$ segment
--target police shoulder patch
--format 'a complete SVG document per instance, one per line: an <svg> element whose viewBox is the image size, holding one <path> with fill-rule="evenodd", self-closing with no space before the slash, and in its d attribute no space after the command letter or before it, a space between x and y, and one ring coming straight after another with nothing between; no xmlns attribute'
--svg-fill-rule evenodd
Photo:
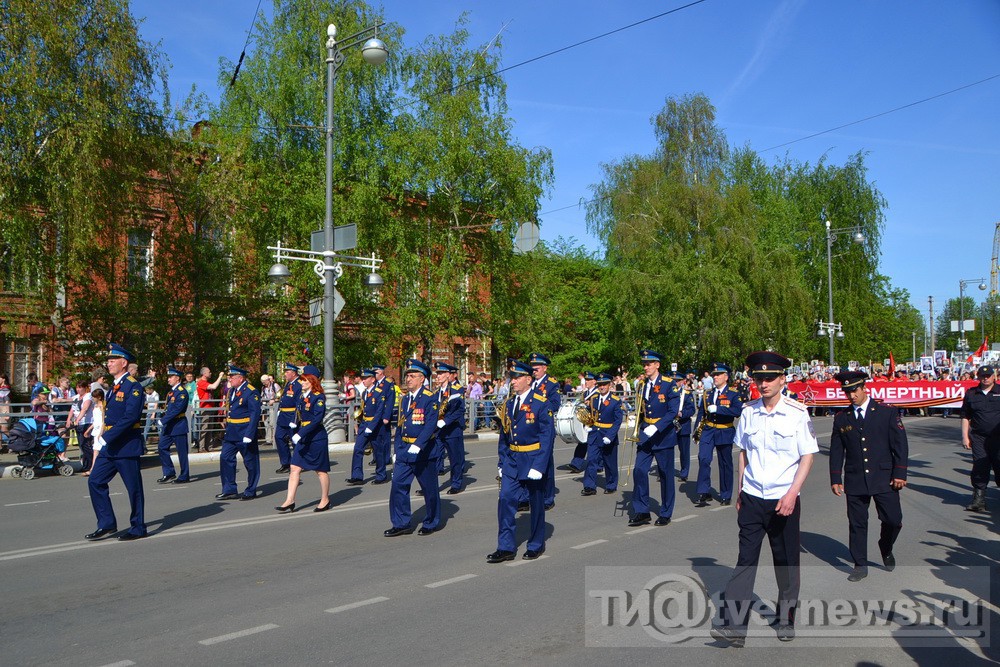
<svg viewBox="0 0 1000 667"><path fill-rule="evenodd" d="M324 405L325 404L323 399L318 399L316 405L319 407L323 407Z"/></svg>
<svg viewBox="0 0 1000 667"><path fill-rule="evenodd" d="M545 402L547 399L545 396L538 393L533 393L533 398L537 400Z"/></svg>
<svg viewBox="0 0 1000 667"><path fill-rule="evenodd" d="M675 394L680 393L681 390L680 389L677 385L674 385L672 394L673 393Z"/></svg>
<svg viewBox="0 0 1000 667"><path fill-rule="evenodd" d="M133 396L134 396L138 397L140 394L141 393L137 390L133 390Z"/></svg>
<svg viewBox="0 0 1000 667"><path fill-rule="evenodd" d="M256 391L256 389L253 385L248 383L247 388L252 391Z"/></svg>
<svg viewBox="0 0 1000 667"><path fill-rule="evenodd" d="M803 404L786 396L782 396L783 400L785 404L797 410L802 411L806 411L807 407Z"/></svg>

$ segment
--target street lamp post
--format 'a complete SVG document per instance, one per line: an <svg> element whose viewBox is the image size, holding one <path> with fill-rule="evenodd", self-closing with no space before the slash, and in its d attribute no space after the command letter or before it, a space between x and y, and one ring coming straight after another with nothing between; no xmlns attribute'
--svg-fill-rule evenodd
<svg viewBox="0 0 1000 667"><path fill-rule="evenodd" d="M964 291L967 285L978 282L980 291L985 291L987 288L984 278L974 279L960 280L960 313L959 330L960 336L958 345L959 351L963 352L968 350L967 342L965 338L964 321Z"/></svg>
<svg viewBox="0 0 1000 667"><path fill-rule="evenodd" d="M860 244L864 243L866 239L860 225L847 228L831 229L831 222L826 216L824 210L823 217L825 222L827 250L828 286L828 322L819 322L818 335L822 337L829 334L829 358L831 366L835 364L834 357L834 331L837 338L844 339L842 325L834 323L832 279L832 247L834 238L838 235L845 234L851 234L854 242Z"/></svg>

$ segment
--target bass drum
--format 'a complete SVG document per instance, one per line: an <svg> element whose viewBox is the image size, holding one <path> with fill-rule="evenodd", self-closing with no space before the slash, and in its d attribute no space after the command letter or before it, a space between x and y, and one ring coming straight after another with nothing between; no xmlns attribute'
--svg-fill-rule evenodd
<svg viewBox="0 0 1000 667"><path fill-rule="evenodd" d="M556 416L555 423L556 432L566 443L575 444L584 444L587 440L587 434L584 425L575 417L577 402L568 402L562 404Z"/></svg>

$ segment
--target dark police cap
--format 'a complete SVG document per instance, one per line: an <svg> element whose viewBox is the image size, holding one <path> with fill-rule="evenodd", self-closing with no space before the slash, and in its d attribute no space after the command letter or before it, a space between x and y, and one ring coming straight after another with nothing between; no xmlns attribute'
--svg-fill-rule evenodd
<svg viewBox="0 0 1000 667"><path fill-rule="evenodd" d="M597 379L593 371L584 371L583 375L585 380L593 380Z"/></svg>
<svg viewBox="0 0 1000 667"><path fill-rule="evenodd" d="M435 372L440 373L449 373L458 371L457 367L456 367L444 362L437 362L435 365Z"/></svg>
<svg viewBox="0 0 1000 667"><path fill-rule="evenodd" d="M656 351L648 349L640 350L640 358L642 362L663 362L663 355Z"/></svg>
<svg viewBox="0 0 1000 667"><path fill-rule="evenodd" d="M182 373L173 366L168 366L167 371L167 376L169 377L171 376L182 377Z"/></svg>
<svg viewBox="0 0 1000 667"><path fill-rule="evenodd" d="M311 375L318 378L322 378L322 373L316 366L312 365L305 365L302 369L302 375Z"/></svg>
<svg viewBox="0 0 1000 667"><path fill-rule="evenodd" d="M135 356L128 350L119 344L113 343L109 343L108 358L122 358L131 363L136 361Z"/></svg>
<svg viewBox="0 0 1000 667"><path fill-rule="evenodd" d="M985 378L993 375L996 371L995 367L987 365L988 366L982 366L978 369L977 373L977 377L981 378Z"/></svg>
<svg viewBox="0 0 1000 667"><path fill-rule="evenodd" d="M745 361L745 365L749 368L749 372L754 376L769 376L784 375L784 371L791 366L791 361L782 355L773 352L765 351L760 351L749 354Z"/></svg>
<svg viewBox="0 0 1000 667"><path fill-rule="evenodd" d="M844 391L850 391L864 385L865 381L869 379L868 375L861 371L843 371L834 375L834 379L842 384L841 386Z"/></svg>
<svg viewBox="0 0 1000 667"><path fill-rule="evenodd" d="M362 368L359 374L361 378L374 378L375 374L374 369L370 368Z"/></svg>
<svg viewBox="0 0 1000 667"><path fill-rule="evenodd" d="M529 357L528 361L531 366L542 365L547 366L551 365L550 359L544 355L539 353L532 353Z"/></svg>
<svg viewBox="0 0 1000 667"><path fill-rule="evenodd" d="M612 381L612 377L609 373L601 372L596 375L595 379L597 384L610 384Z"/></svg>
<svg viewBox="0 0 1000 667"><path fill-rule="evenodd" d="M284 371L291 371L297 374L300 372L300 367L295 364L290 363L286 362L284 366Z"/></svg>
<svg viewBox="0 0 1000 667"><path fill-rule="evenodd" d="M531 376L532 374L532 370L529 364L523 361L514 359L510 364L508 371L509 375L512 377L524 375Z"/></svg>
<svg viewBox="0 0 1000 667"><path fill-rule="evenodd" d="M731 373L731 368L726 364L719 362L715 362L710 371L710 375L715 375L724 373L728 374Z"/></svg>
<svg viewBox="0 0 1000 667"><path fill-rule="evenodd" d="M419 373L429 378L431 374L430 368L423 362L419 359L413 358L408 361L403 374L414 373Z"/></svg>

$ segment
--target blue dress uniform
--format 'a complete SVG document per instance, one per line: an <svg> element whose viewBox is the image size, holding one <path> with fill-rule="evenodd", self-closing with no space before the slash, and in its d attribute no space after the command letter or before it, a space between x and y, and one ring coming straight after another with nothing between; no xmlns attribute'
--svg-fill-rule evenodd
<svg viewBox="0 0 1000 667"><path fill-rule="evenodd" d="M351 474L346 483L354 485L364 484L364 451L374 441L377 431L382 427L381 416L383 412L383 407L381 399L382 393L376 393L374 383L370 388L364 389L361 402L362 412L358 425L358 429L353 452ZM374 369L367 368L360 371L361 378L375 378Z"/></svg>
<svg viewBox="0 0 1000 667"><path fill-rule="evenodd" d="M501 482L498 506L498 550L486 558L489 563L497 563L512 559L516 553L516 510L521 499L526 493L530 506L530 530L524 558L530 559L539 557L545 550L545 478L531 479L529 473L532 469L541 474L552 459L551 446L553 440L554 426L549 398L531 386L523 395L512 395L500 406L509 419L509 430L500 429L498 449ZM511 365L510 374L531 376L530 366L517 360Z"/></svg>
<svg viewBox="0 0 1000 667"><path fill-rule="evenodd" d="M415 476L424 494L426 513L419 533L425 535L438 530L440 522L440 497L437 479L437 450L434 439L439 408L435 393L422 386L415 394L405 393L401 399L398 426L395 436L395 457L389 507L392 527L383 533L388 537L412 533L411 521L410 492L412 481ZM419 360L411 358L404 373L420 373L426 378L430 378L430 368Z"/></svg>
<svg viewBox="0 0 1000 667"><path fill-rule="evenodd" d="M157 482L164 483L174 480L176 484L188 482L190 477L188 456L189 450L188 437L189 429L186 414L189 403L189 395L182 382L178 382L167 394L165 411L162 417L158 450L163 476ZM170 446L175 446L180 466L180 475L177 477L170 455ZM167 376L181 378L180 372L173 367L168 367Z"/></svg>
<svg viewBox="0 0 1000 667"><path fill-rule="evenodd" d="M543 396L549 406L549 418L554 422L554 417L558 413L561 403L560 384L546 374L533 383L535 392ZM549 441L547 445L549 459L545 470L544 501L546 510L554 506L556 490L555 481L554 448L555 432L554 427L549 433ZM531 353L528 362L529 366L534 367L540 365L549 366L551 361L545 356L538 353Z"/></svg>
<svg viewBox="0 0 1000 667"><path fill-rule="evenodd" d="M229 389L228 400L228 411L220 459L220 474L222 482L222 493L218 494L217 499L232 499L237 495L236 472L236 453L241 454L248 477L248 484L239 500L251 500L255 498L260 475L257 435L261 412L261 402L258 390L246 381L247 371L230 365L229 375L242 375L245 379L238 387Z"/></svg>
<svg viewBox="0 0 1000 667"><path fill-rule="evenodd" d="M324 425L325 409L325 395L302 391L296 409L296 432L292 439L293 449L291 456L291 464L305 470L321 472L329 472L330 466L328 435ZM314 374L318 377L318 368L306 366L306 374Z"/></svg>
<svg viewBox="0 0 1000 667"><path fill-rule="evenodd" d="M567 468L573 472L584 472L587 467L587 458L590 447L590 437L588 436L587 441L583 443L579 443L575 446L573 456ZM586 403L597 393L597 387L590 387L582 392L583 394L580 400ZM597 378L594 373L590 371L584 371L584 379L587 381L593 381Z"/></svg>
<svg viewBox="0 0 1000 667"><path fill-rule="evenodd" d="M700 495L699 506L705 506L711 497L711 470L713 454L717 454L720 474L720 501L724 504L730 504L733 492L733 464L732 449L735 433L735 422L744 407L737 390L731 387L725 387L721 390L706 390L699 408L698 422L703 425L699 444L698 461L699 461L697 491ZM717 362L711 371L712 375L731 372L729 366ZM716 406L714 413L709 410L709 406Z"/></svg>
<svg viewBox="0 0 1000 667"><path fill-rule="evenodd" d="M120 475L129 495L130 507L130 530L118 539L126 540L144 537L147 533L144 517L144 496L141 476L140 459L144 446L142 431L142 414L145 402L144 393L138 380L124 372L123 366L123 373L117 376L107 397L105 416L105 426L102 438L105 444L94 462L88 482L89 492L97 520L97 531L87 535L87 539L98 539L118 529L109 493L109 483L116 475ZM121 345L111 344L109 350L108 359L123 359L130 363L135 361L135 357Z"/></svg>
<svg viewBox="0 0 1000 667"><path fill-rule="evenodd" d="M463 491L463 478L465 466L465 446L464 442L465 412L464 389L459 382L452 382L447 387L438 390L436 398L440 406L445 405L444 415L440 417L436 437L439 456L439 474L445 472L444 455L447 454L450 466L450 485L449 494L453 495ZM436 366L436 372L457 373L458 369L452 365L439 362Z"/></svg>
<svg viewBox="0 0 1000 667"><path fill-rule="evenodd" d="M679 458L679 477L686 482L690 471L690 444L692 427L691 419L697 411L696 398L693 392L678 384L681 389L679 410L675 423L677 434L677 450ZM680 381L685 379L684 375L678 372L673 374L674 381Z"/></svg>
<svg viewBox="0 0 1000 667"><path fill-rule="evenodd" d="M831 440L829 461L831 485L843 485L846 496L849 525L849 548L856 568L867 569L867 536L869 505L873 499L881 524L881 530L878 544L883 561L892 556L893 546L902 526L902 516L898 490L891 488L892 479L907 480L908 444L906 434L898 410L869 398L866 405L857 406L852 405L835 415ZM855 371L846 371L835 376L846 393L864 385L868 375ZM860 409L863 417L859 420L857 414Z"/></svg>
<svg viewBox="0 0 1000 667"><path fill-rule="evenodd" d="M294 416L302 388L298 378L299 367L293 364L285 363L285 370L296 372L296 377L292 380L287 382L281 393L278 408L278 413L275 425L275 447L277 451L280 465L282 469L290 465L291 459L291 441L293 430L289 425L294 422Z"/></svg>
<svg viewBox="0 0 1000 667"><path fill-rule="evenodd" d="M596 417L594 425L588 434L586 462L586 467L583 482L583 495L593 495L596 491L597 469L602 466L605 472L605 494L617 491L618 477L618 457L619 435L623 417L622 403L609 392L605 395L597 393L587 399L588 408ZM612 378L608 373L599 373L596 378L598 386L610 385Z"/></svg>
<svg viewBox="0 0 1000 667"><path fill-rule="evenodd" d="M388 475L386 468L390 460L391 446L391 433L392 419L396 404L396 393L395 382L385 376L372 387L380 406L380 414L376 420L376 428L373 435L373 453L376 466L374 483L383 483L387 481ZM384 371L385 365L375 365L371 368Z"/></svg>
<svg viewBox="0 0 1000 667"><path fill-rule="evenodd" d="M642 525L650 521L649 504L649 473L654 457L658 465L661 502L657 524L664 525L671 519L675 501L674 458L673 449L677 443L674 421L678 412L681 391L672 380L658 373L653 377L647 378L638 390L642 392L643 405L633 476L634 488L631 502L633 513L629 521L630 526ZM662 356L653 350L642 350L642 362L662 361ZM651 425L655 430L649 435L646 431Z"/></svg>

